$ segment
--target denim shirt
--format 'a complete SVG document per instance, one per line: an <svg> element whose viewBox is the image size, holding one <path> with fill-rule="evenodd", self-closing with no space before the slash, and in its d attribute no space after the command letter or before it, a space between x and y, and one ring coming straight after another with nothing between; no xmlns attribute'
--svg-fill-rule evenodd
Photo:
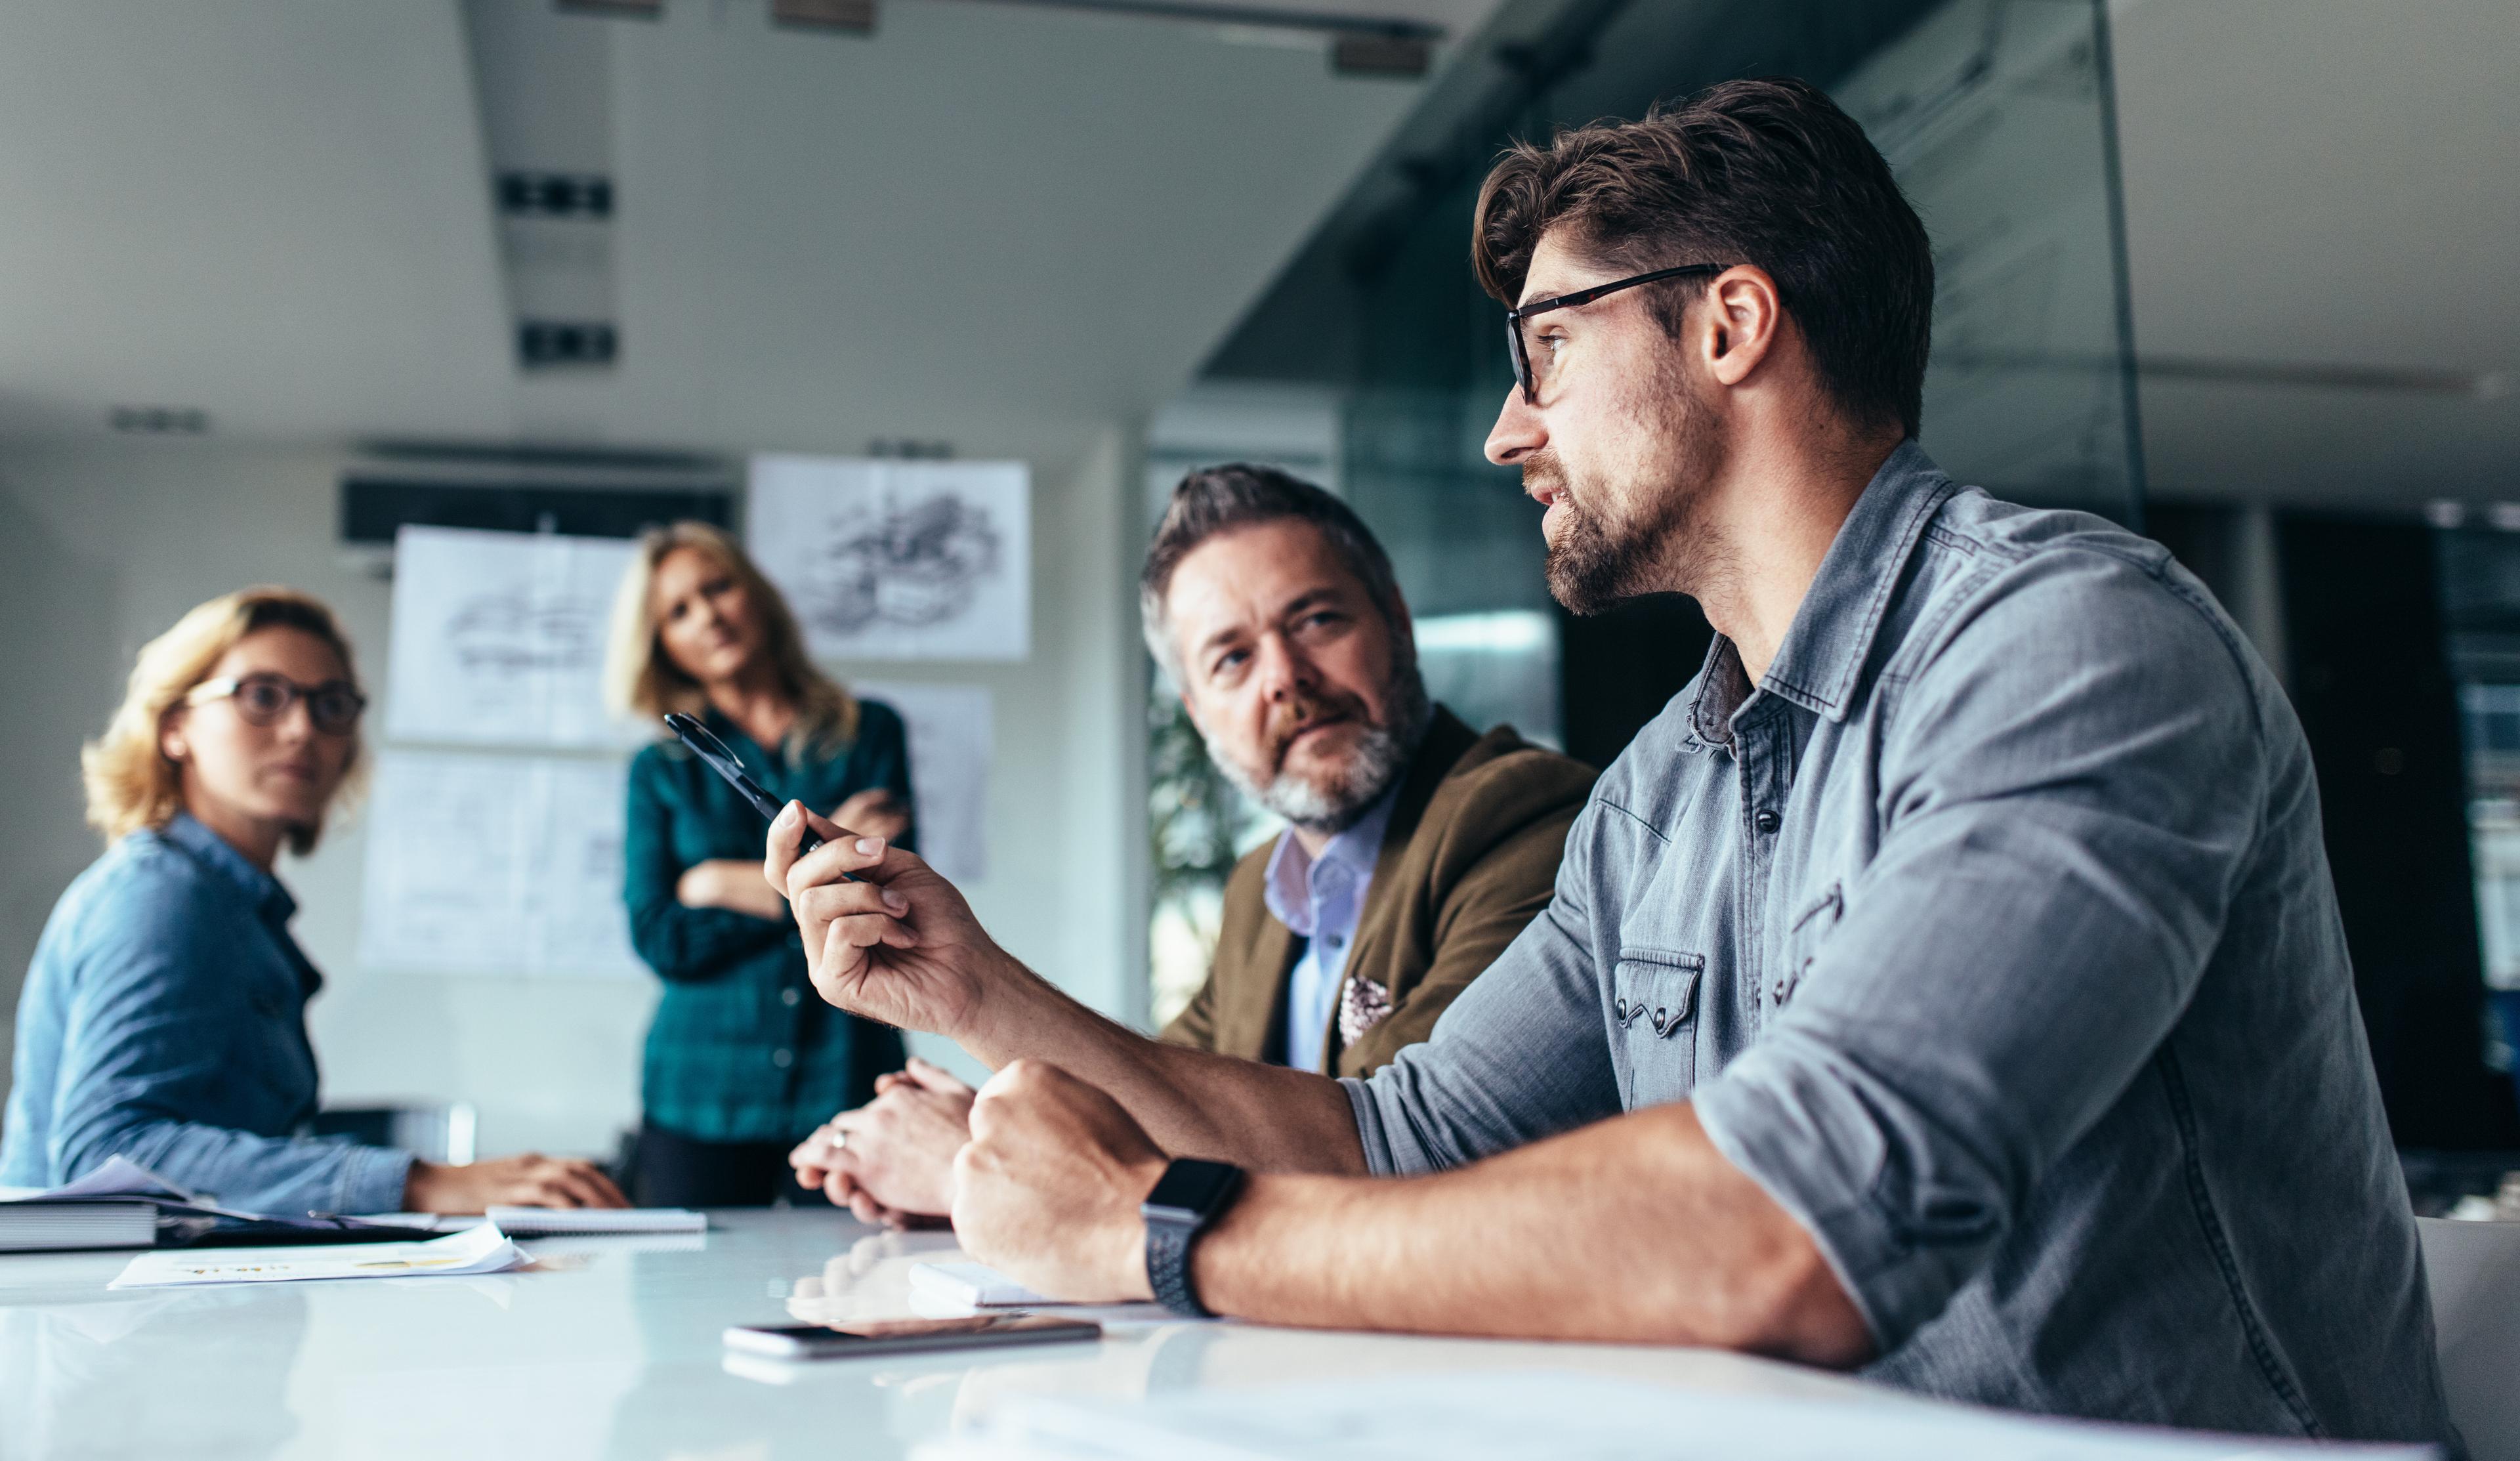
<svg viewBox="0 0 2520 1461"><path fill-rule="evenodd" d="M1344 970L1399 792L1396 784L1358 822L1330 838L1319 858L1311 857L1291 831L1282 833L1264 872L1263 900L1270 913L1306 943L1288 978L1285 1045L1287 1066L1299 1070L1322 1070L1332 1014L1338 1003Z"/></svg>
<svg viewBox="0 0 2520 1461"><path fill-rule="evenodd" d="M2020 508L1955 485L1911 442L1887 459L1839 531L1761 685L1751 687L1729 641L1604 775L1570 836L1552 902L1416 1048L1349 1092L1371 1164L1381 1173L1449 1167L1628 1110L1688 1099L1712 1143L1812 1234L1871 1331L1874 1378L1933 1394L2038 1412L2288 1436L2440 1441L2449 1436L2417 1239L2357 1012L2306 741L2280 689L2205 589L2158 545L2085 515ZM1686 1250L1690 1233L1677 1224L1628 1241Z"/></svg>
<svg viewBox="0 0 2520 1461"><path fill-rule="evenodd" d="M126 835L78 877L59 900L39 939L18 1009L13 1083L0 1141L0 1185L49 1187L71 1181L116 1154L233 1208L292 1217L313 1211L372 1212L400 1210L411 1155L299 1134L317 1111L318 1074L303 1011L322 980L286 930L296 905L283 887L199 821L180 811L163 829Z"/></svg>

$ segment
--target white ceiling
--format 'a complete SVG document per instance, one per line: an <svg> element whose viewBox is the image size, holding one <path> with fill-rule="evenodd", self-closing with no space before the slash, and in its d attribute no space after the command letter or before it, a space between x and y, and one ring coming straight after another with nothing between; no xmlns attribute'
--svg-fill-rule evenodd
<svg viewBox="0 0 2520 1461"><path fill-rule="evenodd" d="M1321 45L1231 28L948 0L886 0L873 39L773 29L763 0L671 0L661 23L580 19L608 37L622 364L608 376L521 376L514 366L479 120L459 0L9 0L0 34L0 434L97 433L114 403L204 407L222 437L461 437L703 447L856 450L875 436L952 440L968 454L1066 455L1101 424L1146 412L1176 389L1414 104L1421 83L1331 76ZM1339 0L1324 9L1432 20L1462 36L1495 0Z"/></svg>
<svg viewBox="0 0 2520 1461"><path fill-rule="evenodd" d="M2209 383L2148 375L2141 395L2149 472L2155 494L2412 506L2433 498L2520 499L2520 3L2503 0L2121 0L2113 6L2133 295L2138 355L2259 367L2503 376L2504 388L2489 397L2432 388Z"/></svg>
<svg viewBox="0 0 2520 1461"><path fill-rule="evenodd" d="M1418 100L1420 83L1331 77L1316 40L965 0L886 0L873 40L773 30L762 0L670 0L662 23L588 20L610 47L612 151L622 195L615 258L625 360L609 377L522 377L516 369L459 0L7 0L0 27L0 425L11 436L95 434L113 404L205 407L222 437L338 440L378 435L854 451L876 436L952 440L968 454L1067 455L1101 423L1142 415L1176 389ZM2520 5L2485 0L2115 0L2128 220L2139 352L2255 372L2389 370L2520 376ZM2182 379L2153 373L2141 398L2157 494L2411 504L2437 497L2520 498L2520 395ZM1434 21L1467 36L1495 0L1327 0L1313 8Z"/></svg>

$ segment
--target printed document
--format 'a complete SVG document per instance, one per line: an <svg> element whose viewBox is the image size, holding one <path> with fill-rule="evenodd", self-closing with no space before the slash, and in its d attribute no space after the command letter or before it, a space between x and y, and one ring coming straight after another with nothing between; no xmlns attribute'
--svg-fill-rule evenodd
<svg viewBox="0 0 2520 1461"><path fill-rule="evenodd" d="M485 1222L467 1231L428 1241L302 1247L251 1248L144 1254L134 1257L109 1289L123 1289L311 1280L488 1274L523 1267L531 1260L495 1223Z"/></svg>

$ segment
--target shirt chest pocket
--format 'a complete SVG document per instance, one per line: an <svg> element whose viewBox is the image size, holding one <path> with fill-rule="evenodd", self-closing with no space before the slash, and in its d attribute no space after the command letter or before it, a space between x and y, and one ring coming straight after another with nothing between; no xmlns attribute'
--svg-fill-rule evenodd
<svg viewBox="0 0 2520 1461"><path fill-rule="evenodd" d="M1623 1104L1630 1110L1686 1098L1693 1086L1700 991L1705 962L1701 954L1648 947L1631 947L1621 951L1614 969L1612 1015L1620 1053Z"/></svg>

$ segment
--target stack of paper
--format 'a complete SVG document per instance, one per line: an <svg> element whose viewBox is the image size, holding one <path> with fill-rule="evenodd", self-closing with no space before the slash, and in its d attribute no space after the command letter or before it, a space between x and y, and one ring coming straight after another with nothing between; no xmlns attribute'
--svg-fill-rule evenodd
<svg viewBox="0 0 2520 1461"><path fill-rule="evenodd" d="M336 1245L320 1248L239 1248L210 1253L158 1253L137 1256L108 1287L117 1289L352 1278L471 1275L498 1272L524 1266L531 1260L494 1223L486 1222L466 1231L428 1241Z"/></svg>
<svg viewBox="0 0 2520 1461"><path fill-rule="evenodd" d="M153 1247L158 1238L162 1207L185 1209L195 1201L193 1196L117 1155L82 1178L60 1187L14 1195L0 1201L0 1253L98 1248Z"/></svg>
<svg viewBox="0 0 2520 1461"><path fill-rule="evenodd" d="M148 1248L157 1241L158 1206L144 1200L91 1199L61 1202L28 1199L0 1202L0 1253L111 1248Z"/></svg>
<svg viewBox="0 0 2520 1461"><path fill-rule="evenodd" d="M1463 1372L1241 1391L1198 1391L1131 1402L1032 1396L1006 1401L979 1429L916 1450L917 1461L1518 1461L1539 1455L1569 1461L1624 1461L1686 1455L1742 1461L2420 1461L2438 1454L2429 1446L2347 1446L2051 1420L1893 1397L1840 1402L1699 1392L1569 1372Z"/></svg>

